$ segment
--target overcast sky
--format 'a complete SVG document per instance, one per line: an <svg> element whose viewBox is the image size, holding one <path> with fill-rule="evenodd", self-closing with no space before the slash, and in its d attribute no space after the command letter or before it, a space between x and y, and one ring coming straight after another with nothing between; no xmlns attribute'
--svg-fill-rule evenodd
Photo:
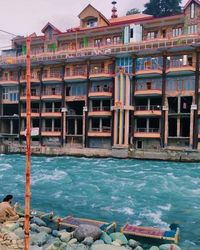
<svg viewBox="0 0 200 250"><path fill-rule="evenodd" d="M0 30L8 31L17 35L27 35L36 32L37 34L41 34L41 29L45 26L48 21L62 31L64 31L68 28L74 27L79 24L78 14L90 3L91 4L100 11L108 18L110 18L112 5L111 4L111 0L0 0L1 11L0 20ZM125 15L127 10L134 8L138 8L143 10L144 4L149 0L117 0L117 7L119 16ZM0 47L9 45L12 37L4 34L0 31ZM188 0L183 0L184 5Z"/></svg>

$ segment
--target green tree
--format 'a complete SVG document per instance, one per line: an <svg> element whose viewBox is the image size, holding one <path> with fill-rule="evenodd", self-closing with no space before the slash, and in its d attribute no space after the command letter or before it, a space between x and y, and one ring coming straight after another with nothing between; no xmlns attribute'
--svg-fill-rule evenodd
<svg viewBox="0 0 200 250"><path fill-rule="evenodd" d="M145 14L154 15L152 16L159 17L168 16L177 14L181 13L181 4L182 0L150 0L149 2L144 5L145 9L143 12Z"/></svg>
<svg viewBox="0 0 200 250"><path fill-rule="evenodd" d="M140 13L140 10L136 8L134 8L132 9L128 11L127 10L126 16Z"/></svg>

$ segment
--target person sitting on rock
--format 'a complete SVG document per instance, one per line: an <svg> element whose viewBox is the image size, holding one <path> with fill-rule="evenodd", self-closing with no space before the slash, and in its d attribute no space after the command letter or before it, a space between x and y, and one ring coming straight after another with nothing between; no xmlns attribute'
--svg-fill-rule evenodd
<svg viewBox="0 0 200 250"><path fill-rule="evenodd" d="M0 203L0 223L2 223L8 221L16 221L20 218L19 217L16 212L16 206L11 206L13 197L12 195L8 195L2 200L4 201Z"/></svg>

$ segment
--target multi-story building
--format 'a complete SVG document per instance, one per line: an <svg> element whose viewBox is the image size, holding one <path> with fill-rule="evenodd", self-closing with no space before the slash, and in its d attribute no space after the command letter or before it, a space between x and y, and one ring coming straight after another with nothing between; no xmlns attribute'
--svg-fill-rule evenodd
<svg viewBox="0 0 200 250"><path fill-rule="evenodd" d="M140 14L118 17L114 6L112 18L108 19L90 4L79 14L80 26L61 32L49 22L42 30L42 37L32 33L31 48L31 69L32 73L31 84L31 127L40 129L38 136L32 137L32 141L38 145L69 146L75 146L95 148L110 148L114 147L125 148L131 145L138 149L158 149L172 146L197 149L200 145L200 82L199 78L200 54L200 2L196 0L190 0L185 6L181 14L167 17L158 18L148 15ZM12 40L12 50L2 51L0 58L0 134L2 142L11 141L25 142L26 114L26 82L25 71L26 37L17 37Z"/></svg>

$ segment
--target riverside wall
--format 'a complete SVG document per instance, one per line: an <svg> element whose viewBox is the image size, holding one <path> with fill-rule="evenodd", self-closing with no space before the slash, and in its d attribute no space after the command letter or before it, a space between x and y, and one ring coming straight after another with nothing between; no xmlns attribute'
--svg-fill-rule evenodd
<svg viewBox="0 0 200 250"><path fill-rule="evenodd" d="M116 147L111 150L107 149L81 148L63 147L56 147L36 146L32 146L31 150L33 155L54 156L65 156L88 157L94 157L107 158L109 157L125 159L130 158L128 159L151 160L167 161L186 162L200 162L200 152L196 150L186 149L183 150L179 149L175 149L149 150L138 150L131 148L116 148ZM27 151L25 145L6 145L0 144L0 154L23 154Z"/></svg>

